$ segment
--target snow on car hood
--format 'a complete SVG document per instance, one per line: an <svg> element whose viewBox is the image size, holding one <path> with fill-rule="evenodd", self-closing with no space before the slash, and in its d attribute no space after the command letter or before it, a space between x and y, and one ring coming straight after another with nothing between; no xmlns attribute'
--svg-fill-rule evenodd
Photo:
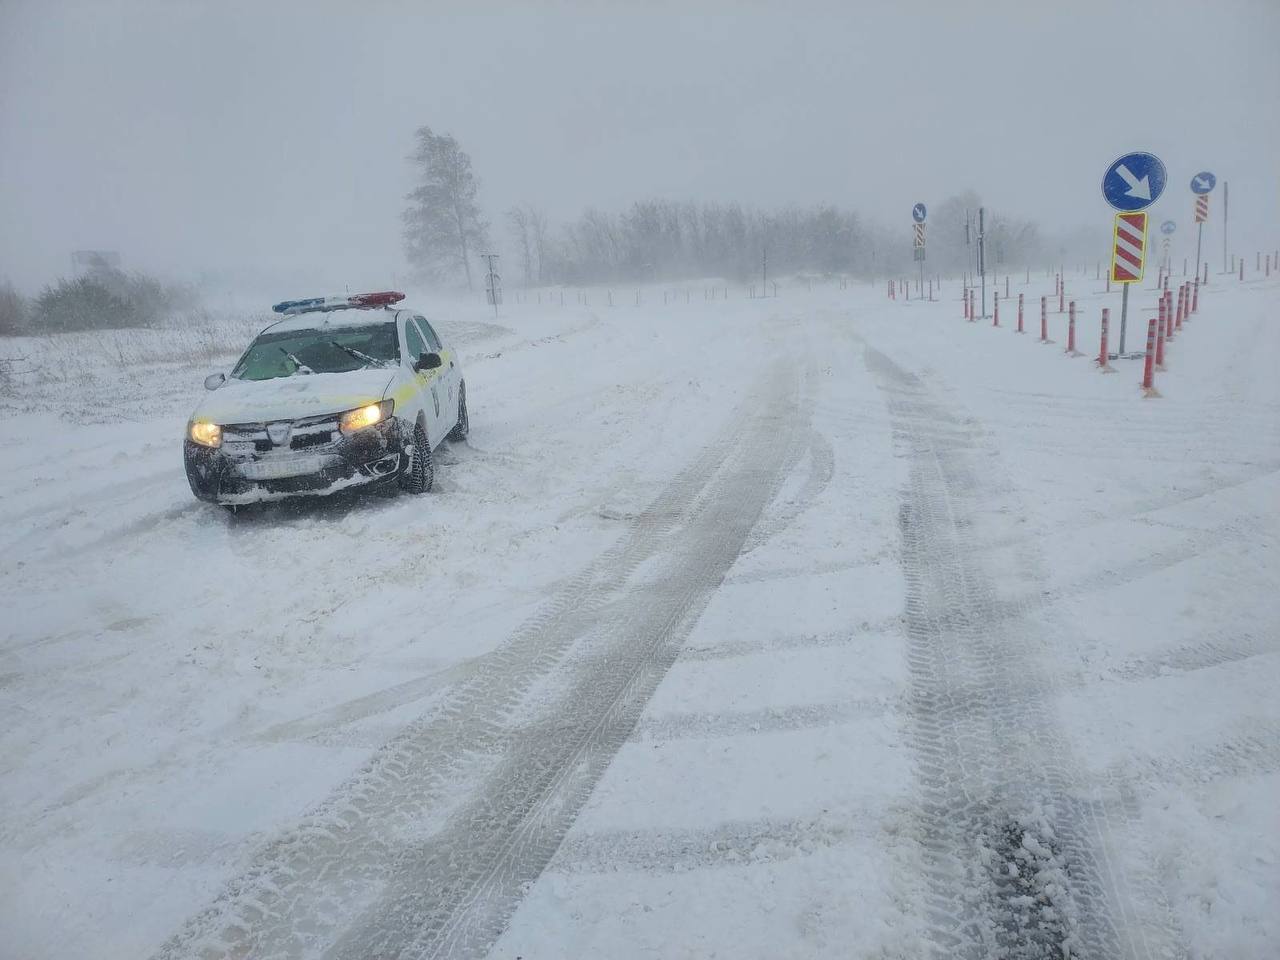
<svg viewBox="0 0 1280 960"><path fill-rule="evenodd" d="M230 379L221 387L206 397L196 408L192 418L222 424L256 422L302 418L340 412L383 399L387 389L395 374L393 370L384 368L335 373L303 374L257 381Z"/></svg>

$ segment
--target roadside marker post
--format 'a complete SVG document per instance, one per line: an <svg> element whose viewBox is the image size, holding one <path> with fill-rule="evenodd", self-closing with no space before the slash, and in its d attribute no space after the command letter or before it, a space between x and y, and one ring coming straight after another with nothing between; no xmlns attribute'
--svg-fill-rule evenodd
<svg viewBox="0 0 1280 960"><path fill-rule="evenodd" d="M1154 387L1154 361L1157 321L1154 317L1149 319L1143 378L1141 386L1145 398L1156 398L1160 396Z"/></svg>
<svg viewBox="0 0 1280 960"><path fill-rule="evenodd" d="M1110 308L1103 308L1101 312L1101 335L1100 352L1096 361L1102 373L1115 373L1115 368L1110 366L1109 361L1108 341Z"/></svg>
<svg viewBox="0 0 1280 960"><path fill-rule="evenodd" d="M999 309L1000 295L998 291L993 291L993 327L999 327Z"/></svg>
<svg viewBox="0 0 1280 960"><path fill-rule="evenodd" d="M1166 342L1172 342L1175 338L1175 318L1174 305L1171 291L1165 291L1162 295L1166 304L1165 310L1166 322Z"/></svg>
<svg viewBox="0 0 1280 960"><path fill-rule="evenodd" d="M1041 333L1040 342L1046 344L1054 342L1048 338L1047 331L1047 296L1041 296Z"/></svg>
<svg viewBox="0 0 1280 960"><path fill-rule="evenodd" d="M1065 351L1068 356L1074 357L1082 355L1076 350L1076 306L1075 301L1071 301L1069 306L1068 337L1067 345Z"/></svg>
<svg viewBox="0 0 1280 960"><path fill-rule="evenodd" d="M1191 313L1194 314L1198 313L1198 299L1199 281L1198 279L1192 283L1192 302Z"/></svg>
<svg viewBox="0 0 1280 960"><path fill-rule="evenodd" d="M1167 308L1167 299L1162 295L1159 302L1157 325L1157 335L1155 359L1155 369L1159 371L1165 371L1164 360Z"/></svg>
<svg viewBox="0 0 1280 960"><path fill-rule="evenodd" d="M1018 299L1018 308L1017 333L1021 334L1025 333L1024 326L1024 294L1020 293Z"/></svg>
<svg viewBox="0 0 1280 960"><path fill-rule="evenodd" d="M1201 263L1203 224L1209 219L1209 196L1216 184L1216 178L1210 171L1202 171L1191 178L1190 188L1194 196L1194 220L1197 225L1197 254L1196 259L1197 265Z"/></svg>

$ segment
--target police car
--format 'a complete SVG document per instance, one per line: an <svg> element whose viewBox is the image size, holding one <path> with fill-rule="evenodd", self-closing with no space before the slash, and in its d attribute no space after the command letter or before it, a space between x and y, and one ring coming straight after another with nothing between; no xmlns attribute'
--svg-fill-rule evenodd
<svg viewBox="0 0 1280 960"><path fill-rule="evenodd" d="M322 495L362 485L397 483L412 494L430 491L434 475L432 451L443 439L465 439L469 428L465 383L455 352L444 345L423 314L397 307L405 294L390 291L349 296L286 301L272 308L284 318L262 330L228 374L218 373L205 378L208 396L191 415L184 444L184 462L191 489L197 498L231 507L299 495Z"/></svg>

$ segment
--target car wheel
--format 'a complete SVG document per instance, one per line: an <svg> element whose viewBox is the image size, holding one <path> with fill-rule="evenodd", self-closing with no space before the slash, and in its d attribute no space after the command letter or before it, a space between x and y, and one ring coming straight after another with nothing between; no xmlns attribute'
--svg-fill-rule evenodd
<svg viewBox="0 0 1280 960"><path fill-rule="evenodd" d="M465 381L459 387L458 415L456 424L447 436L449 441L464 441L469 434L469 419L466 401Z"/></svg>
<svg viewBox="0 0 1280 960"><path fill-rule="evenodd" d="M429 491L433 485L434 469L430 445L425 429L419 422L414 428L413 439L413 451L407 468L400 478L400 484L403 489L412 494L420 494Z"/></svg>

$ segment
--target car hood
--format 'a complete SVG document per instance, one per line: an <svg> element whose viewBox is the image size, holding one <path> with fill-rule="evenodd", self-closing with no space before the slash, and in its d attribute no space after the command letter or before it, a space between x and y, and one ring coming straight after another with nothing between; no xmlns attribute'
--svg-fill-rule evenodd
<svg viewBox="0 0 1280 960"><path fill-rule="evenodd" d="M301 374L258 381L228 379L224 385L209 394L196 408L192 418L222 424L249 423L288 419L293 420L339 412L382 400L395 375L393 369L361 369L342 373Z"/></svg>

